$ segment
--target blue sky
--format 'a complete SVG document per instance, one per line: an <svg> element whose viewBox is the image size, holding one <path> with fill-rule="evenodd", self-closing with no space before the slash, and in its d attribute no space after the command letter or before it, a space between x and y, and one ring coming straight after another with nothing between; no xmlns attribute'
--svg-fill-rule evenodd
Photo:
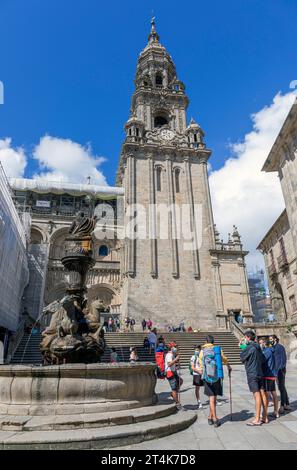
<svg viewBox="0 0 297 470"><path fill-rule="evenodd" d="M5 169L13 175L31 177L37 174L57 181L66 177L68 181L84 182L88 173L96 183L114 185L120 150L124 137L123 127L128 118L138 55L146 45L153 9L161 42L173 57L179 78L185 83L190 102L188 118L193 116L205 130L207 146L212 149L210 183L215 220L225 239L235 223L243 236L244 246L249 250L248 265L263 265L263 258L255 249L284 207L280 186L276 175L262 173L261 168L296 95L289 84L297 78L297 53L296 42L297 0L215 0L206 2L191 0L183 3L177 0L141 2L134 0L104 2L97 0L0 0L0 81L4 82L5 102L0 107L0 157Z"/></svg>
<svg viewBox="0 0 297 470"><path fill-rule="evenodd" d="M134 76L138 54L146 44L152 8L156 16L157 28L163 43L174 59L179 77L186 85L186 90L190 98L189 118L193 115L205 130L207 143L213 151L211 163L213 169L219 168L229 154L228 143L240 140L252 127L250 115L269 103L278 91L288 92L290 81L297 78L296 67L297 60L296 38L297 2L293 0L217 0L206 2L189 0L183 3L178 1L142 2L132 0L107 2L91 0L0 0L1 39L0 78L5 87L5 104L0 106L0 138L11 137L13 147L22 146L28 155L44 134L70 139L83 145L91 143L94 155L104 156L106 160L101 166L109 184L113 184L121 144L123 140L123 125L128 117ZM25 174L30 177L36 170L36 160L30 160Z"/></svg>

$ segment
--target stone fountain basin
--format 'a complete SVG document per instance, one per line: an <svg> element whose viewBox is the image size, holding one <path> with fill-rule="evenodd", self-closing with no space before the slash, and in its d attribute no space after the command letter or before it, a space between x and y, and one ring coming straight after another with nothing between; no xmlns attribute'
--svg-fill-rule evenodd
<svg viewBox="0 0 297 470"><path fill-rule="evenodd" d="M155 364L140 363L132 364L128 363L108 364L98 363L100 364L70 364L55 366L5 365L0 367L0 415L57 415L87 413L104 413L110 411L117 411L147 406L156 403L155 387L156 383Z"/></svg>

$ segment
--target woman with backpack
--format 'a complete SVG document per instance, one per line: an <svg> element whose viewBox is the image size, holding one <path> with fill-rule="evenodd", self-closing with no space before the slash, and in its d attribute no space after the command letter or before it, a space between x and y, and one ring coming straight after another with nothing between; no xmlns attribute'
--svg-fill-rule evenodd
<svg viewBox="0 0 297 470"><path fill-rule="evenodd" d="M199 367L201 371L204 382L204 394L209 397L209 402L210 408L208 420L208 424L217 427L221 425L216 413L217 396L223 396L222 378L223 380L223 364L227 366L230 374L232 369L220 346L214 346L214 339L212 335L208 335L206 338L206 344L202 346L202 349L199 356Z"/></svg>

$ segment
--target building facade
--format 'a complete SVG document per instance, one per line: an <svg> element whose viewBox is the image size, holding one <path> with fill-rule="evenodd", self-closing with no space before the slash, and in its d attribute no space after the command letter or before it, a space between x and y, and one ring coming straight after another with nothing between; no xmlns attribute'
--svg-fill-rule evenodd
<svg viewBox="0 0 297 470"><path fill-rule="evenodd" d="M123 144L118 171L117 182L125 187L125 226L130 225L137 212L140 220L142 211L145 215L148 236L133 237L129 233L124 242L123 297L122 311L140 320L151 315L160 324L178 324L183 320L186 324L207 329L218 327L227 328L228 312L231 308L242 310L247 322L251 315L244 259L246 254L243 250L237 232L228 245L222 245L216 238L208 179L207 163L211 153L204 141L204 132L192 118L188 125L187 110L189 102L183 82L178 79L175 66L170 55L160 42L153 20L147 45L138 58L135 80L135 91L132 97L131 114L125 126L126 138ZM164 219L169 236L163 237ZM191 234L183 232L187 221ZM160 215L161 208L166 208L169 213ZM189 215L185 223L185 212Z"/></svg>
<svg viewBox="0 0 297 470"><path fill-rule="evenodd" d="M189 103L184 84L178 79L172 58L161 44L153 20L148 42L138 59L130 116L125 126L126 137L121 150L116 188L87 185L54 184L31 180L11 180L19 210L29 210L32 217L31 241L32 263L30 275L40 281L28 296L33 310L41 312L38 297L44 305L61 298L70 280L61 263L65 239L75 214L80 210L106 217L110 206L114 215L100 229L93 241L96 264L89 272L87 283L89 297L102 299L113 315L130 316L139 324L143 318L151 318L156 326L178 325L182 320L188 326L205 329L228 328L230 313L241 312L245 322L250 322L252 317L245 263L245 255L238 230L234 225L227 242L222 241L214 225L208 179L207 163L211 153L204 141L204 132L192 118L188 124L187 109Z"/></svg>
<svg viewBox="0 0 297 470"><path fill-rule="evenodd" d="M16 211L5 175L0 164L0 284L1 288L0 303L0 342L1 356L6 355L11 334L16 332L19 324L24 290L29 278L29 274L27 256L27 239L25 218L23 224ZM27 217L28 224L30 223Z"/></svg>
<svg viewBox="0 0 297 470"><path fill-rule="evenodd" d="M277 319L289 333L293 333L297 336L297 221L297 200L296 196L297 168L297 102L295 101L270 152L263 167L262 171L269 172L278 172L286 208L278 218L260 243L258 247L263 253L268 276L273 310ZM291 350L297 350L296 339L293 335L289 341Z"/></svg>

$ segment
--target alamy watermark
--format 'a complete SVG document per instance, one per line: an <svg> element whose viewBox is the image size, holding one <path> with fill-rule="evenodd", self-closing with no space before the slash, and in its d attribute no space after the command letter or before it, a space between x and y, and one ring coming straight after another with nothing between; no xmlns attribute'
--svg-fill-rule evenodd
<svg viewBox="0 0 297 470"><path fill-rule="evenodd" d="M116 238L120 239L141 240L181 240L184 250L196 250L200 248L202 244L202 204L150 204L146 205L136 204L128 204L124 210L121 202L115 210L108 203L99 205L95 211L96 219L96 226L94 232L95 237L101 240L107 238L112 239Z"/></svg>

